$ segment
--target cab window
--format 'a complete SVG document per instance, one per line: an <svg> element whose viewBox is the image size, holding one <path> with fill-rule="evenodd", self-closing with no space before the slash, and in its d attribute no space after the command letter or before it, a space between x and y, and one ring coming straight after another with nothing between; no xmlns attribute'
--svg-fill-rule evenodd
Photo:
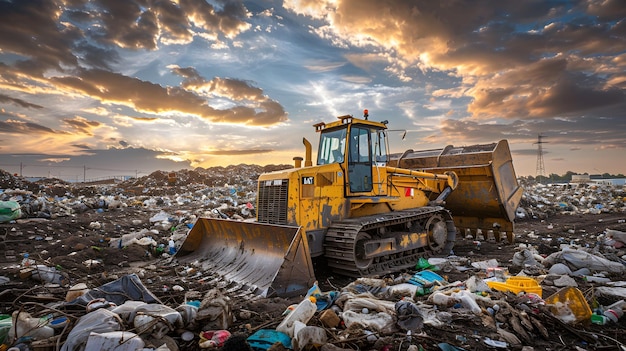
<svg viewBox="0 0 626 351"><path fill-rule="evenodd" d="M324 131L321 136L319 146L317 164L320 165L335 163L342 163L345 158L345 150L346 128L329 131Z"/></svg>

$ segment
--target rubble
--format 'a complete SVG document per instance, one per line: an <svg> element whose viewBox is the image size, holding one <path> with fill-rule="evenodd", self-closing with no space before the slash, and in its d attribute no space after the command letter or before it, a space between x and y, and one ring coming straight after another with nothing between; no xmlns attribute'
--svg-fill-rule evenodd
<svg viewBox="0 0 626 351"><path fill-rule="evenodd" d="M287 166L257 166L241 165L177 172L172 185L172 177L163 171L122 183L89 185L68 184L54 179L32 184L0 171L0 201L18 203L21 214L0 223L0 344L21 350L211 350L452 350L493 348L515 350L571 349L584 350L623 350L626 346L624 309L626 256L626 218L623 187L527 185L518 213L515 245L458 237L452 255L419 259L413 270L391 276L353 279L335 276L321 265L316 272L318 281L305 296L286 298L239 295L233 286L222 286L197 268L177 264L171 259L198 217L250 220L255 216L256 177L262 172Z"/></svg>

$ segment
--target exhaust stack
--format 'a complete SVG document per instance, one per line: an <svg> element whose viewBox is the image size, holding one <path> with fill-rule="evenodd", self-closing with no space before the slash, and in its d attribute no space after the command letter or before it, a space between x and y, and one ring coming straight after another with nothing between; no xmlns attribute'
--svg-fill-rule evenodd
<svg viewBox="0 0 626 351"><path fill-rule="evenodd" d="M302 157L294 157L293 159L295 162L294 167L296 168L300 168L302 167L302 163L303 159Z"/></svg>
<svg viewBox="0 0 626 351"><path fill-rule="evenodd" d="M305 138L303 138L303 143L305 146L305 167L309 167L312 166L312 147L310 142Z"/></svg>

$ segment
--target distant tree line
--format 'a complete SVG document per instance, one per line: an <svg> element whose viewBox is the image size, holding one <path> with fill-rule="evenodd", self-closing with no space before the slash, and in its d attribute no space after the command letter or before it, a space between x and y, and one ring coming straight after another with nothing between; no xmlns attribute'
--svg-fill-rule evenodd
<svg viewBox="0 0 626 351"><path fill-rule="evenodd" d="M531 176L523 177L519 177L532 182L533 181L543 183L567 183L571 182L573 175L581 175L581 173L571 171L567 171L564 175L560 175L553 173L548 176L539 176L535 177ZM590 175L589 173L582 173L582 175L589 175L590 179L607 179L626 178L625 174L618 174L614 175L609 173L597 174Z"/></svg>

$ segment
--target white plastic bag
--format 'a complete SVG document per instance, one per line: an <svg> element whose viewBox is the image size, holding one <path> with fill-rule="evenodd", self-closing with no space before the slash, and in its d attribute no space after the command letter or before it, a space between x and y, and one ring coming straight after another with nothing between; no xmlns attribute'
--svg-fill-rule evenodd
<svg viewBox="0 0 626 351"><path fill-rule="evenodd" d="M388 313L382 312L365 314L353 311L344 311L341 316L347 328L349 328L353 325L358 325L365 329L378 331L382 333L391 333L397 330L395 323L394 317Z"/></svg>
<svg viewBox="0 0 626 351"><path fill-rule="evenodd" d="M84 347L89 337L92 332L99 333L103 333L122 330L122 322L118 315L106 309L101 308L91 312L81 317L68 335L67 340L62 346L61 351L75 351L84 349Z"/></svg>

